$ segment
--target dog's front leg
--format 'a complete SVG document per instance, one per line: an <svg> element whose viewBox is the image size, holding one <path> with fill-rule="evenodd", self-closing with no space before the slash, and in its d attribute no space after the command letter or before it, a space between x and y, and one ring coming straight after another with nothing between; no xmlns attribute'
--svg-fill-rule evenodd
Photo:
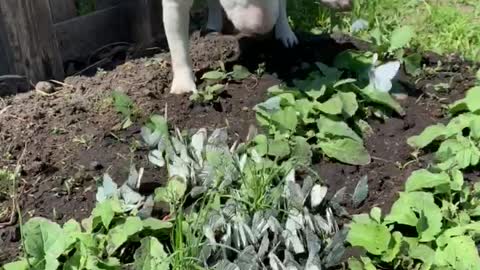
<svg viewBox="0 0 480 270"><path fill-rule="evenodd" d="M292 30L288 22L287 9L287 0L278 0L280 4L279 7L279 14L275 27L275 37L279 40L288 48L295 46L298 42L298 40L296 36Z"/></svg>
<svg viewBox="0 0 480 270"><path fill-rule="evenodd" d="M190 10L194 0L163 0L163 19L166 36L171 55L173 79L170 93L176 94L180 94L197 91L192 65L192 62L189 53L189 34Z"/></svg>

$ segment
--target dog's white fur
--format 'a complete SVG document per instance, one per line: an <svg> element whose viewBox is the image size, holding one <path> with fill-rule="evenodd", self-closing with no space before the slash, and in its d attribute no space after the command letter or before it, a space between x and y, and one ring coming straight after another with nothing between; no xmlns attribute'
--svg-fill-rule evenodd
<svg viewBox="0 0 480 270"><path fill-rule="evenodd" d="M289 24L286 9L286 0L208 0L208 18L207 29L212 30L217 32L221 32L223 27L223 16L222 7L228 18L237 30L246 34L266 34L274 29L276 39L280 40L286 47L291 47L297 44L298 41ZM190 10L194 0L163 0L163 18L166 36L172 59L173 79L170 93L179 94L197 91L191 60L189 53L189 28ZM321 0L322 2L335 9L343 9L350 5L350 0Z"/></svg>

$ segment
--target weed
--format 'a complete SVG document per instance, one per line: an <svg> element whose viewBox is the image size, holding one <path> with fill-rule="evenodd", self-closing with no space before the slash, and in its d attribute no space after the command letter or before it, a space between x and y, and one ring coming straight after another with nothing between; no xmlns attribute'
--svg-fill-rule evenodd
<svg viewBox="0 0 480 270"><path fill-rule="evenodd" d="M122 115L122 121L118 126L113 129L125 129L131 126L136 118L140 115L140 111L135 105L133 101L125 94L121 92L117 91L112 91L112 97L113 105L117 112Z"/></svg>

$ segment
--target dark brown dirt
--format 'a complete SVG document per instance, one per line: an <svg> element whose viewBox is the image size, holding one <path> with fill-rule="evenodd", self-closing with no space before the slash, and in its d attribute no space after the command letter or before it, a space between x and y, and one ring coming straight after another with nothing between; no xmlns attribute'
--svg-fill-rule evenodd
<svg viewBox="0 0 480 270"><path fill-rule="evenodd" d="M167 108L169 123L182 129L206 127L211 128L227 125L233 138L243 139L251 125L256 123L253 106L266 99L266 88L285 80L289 80L302 73L300 66L317 61L329 64L338 53L354 46L346 37L301 36L302 43L298 48L290 50L283 49L275 42L268 39L261 42L214 36L201 37L196 33L193 38L192 53L198 77L205 70L217 67L220 61L226 62L228 66L236 62L248 67L253 73L260 63L265 63L266 75L250 78L238 84L229 84L225 95L217 106L192 105L187 96L173 96L168 94L168 88L171 77L168 55L163 54L148 58L130 60L108 72L99 72L93 77L70 77L54 94L48 95L32 92L6 97L0 100L0 168L5 167L13 170L17 163L22 165L22 181L19 186L19 198L24 217L41 216L63 222L71 218L82 218L88 215L94 204L95 179L107 171L118 183L127 177L130 160L146 169L145 182L161 184L160 173L146 162L146 151L137 145L142 121L153 113L164 114ZM333 192L346 185L347 193L351 194L358 180L366 174L369 178L370 193L366 202L358 209L348 208L352 213L364 211L374 205L378 205L385 209L389 207L411 171L425 165L426 160L412 161L411 150L406 143L407 137L419 133L424 127L443 119L442 104L458 97L473 84L473 73L470 65L455 59L443 59L443 72L425 78L409 87L410 95L401 102L408 114L402 118L391 118L384 123L371 122L375 134L365 140L367 147L374 158L370 165L363 167L350 166L326 160L321 161L316 167ZM134 125L126 130L115 129L121 119L110 103L111 90L122 91L130 97L141 111L141 115ZM18 223L0 230L0 262L9 261L18 253L19 242ZM439 83L450 83L450 89L448 94L435 93L431 88ZM424 61L427 66L435 66L440 60L428 55ZM357 48L365 45L356 43ZM4 217L0 222L9 221Z"/></svg>

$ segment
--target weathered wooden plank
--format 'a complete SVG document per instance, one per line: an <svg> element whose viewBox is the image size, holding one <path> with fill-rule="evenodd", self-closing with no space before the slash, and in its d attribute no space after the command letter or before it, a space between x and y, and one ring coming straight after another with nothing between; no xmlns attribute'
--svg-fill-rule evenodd
<svg viewBox="0 0 480 270"><path fill-rule="evenodd" d="M155 0L133 0L129 2L131 12L130 15L130 25L133 39L140 47L152 45L155 41L162 39L164 36L164 32L162 16L162 10L161 1Z"/></svg>
<svg viewBox="0 0 480 270"><path fill-rule="evenodd" d="M50 7L52 15L52 19L54 23L58 23L66 20L71 19L77 16L77 10L75 4L75 0L50 0Z"/></svg>
<svg viewBox="0 0 480 270"><path fill-rule="evenodd" d="M132 1L130 0L96 0L96 10L100 10L114 6L116 6L119 4L123 2L123 3L127 1Z"/></svg>
<svg viewBox="0 0 480 270"><path fill-rule="evenodd" d="M57 38L63 61L73 60L87 55L97 49L108 44L122 41L131 42L132 40L129 29L129 22L128 17L129 11L124 4L119 6L99 11L67 21L55 25Z"/></svg>
<svg viewBox="0 0 480 270"><path fill-rule="evenodd" d="M0 15L3 19L8 46L11 49L12 69L17 74L25 76L34 83L41 80L52 79L63 79L64 74L62 62L59 52L54 31L48 0L2 0L0 3Z"/></svg>
<svg viewBox="0 0 480 270"><path fill-rule="evenodd" d="M133 39L138 46L145 46L153 43L152 15L152 6L153 2L150 0L138 0L132 1L129 4L131 12L130 15L130 27Z"/></svg>
<svg viewBox="0 0 480 270"><path fill-rule="evenodd" d="M1 17L0 19L0 75L10 74L10 73L14 72L14 66L12 62L12 58L13 54L11 50L10 45L8 42L7 34L5 28L5 24Z"/></svg>

